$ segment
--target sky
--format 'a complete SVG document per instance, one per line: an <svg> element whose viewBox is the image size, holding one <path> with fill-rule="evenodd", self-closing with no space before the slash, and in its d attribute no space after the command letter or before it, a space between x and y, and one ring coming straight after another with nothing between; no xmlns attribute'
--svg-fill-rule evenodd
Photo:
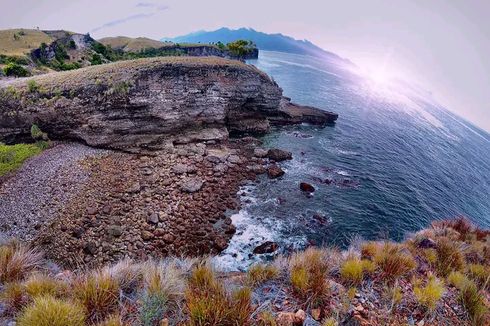
<svg viewBox="0 0 490 326"><path fill-rule="evenodd" d="M397 77L417 84L432 92L435 98L447 108L486 130L490 131L490 8L490 0L346 0L340 1L318 0L251 0L243 1L221 0L23 0L0 0L2 11L0 29L17 28L63 29L83 33L89 32L95 38L124 35L133 37L144 36L156 39L177 36L200 30L213 30L222 27L236 28L249 27L268 33L282 33L298 39L307 39L327 50L349 59L379 79Z"/></svg>

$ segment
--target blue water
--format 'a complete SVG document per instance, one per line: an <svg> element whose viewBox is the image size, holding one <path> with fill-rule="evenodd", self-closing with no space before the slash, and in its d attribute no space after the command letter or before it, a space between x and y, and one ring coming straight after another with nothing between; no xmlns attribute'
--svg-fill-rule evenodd
<svg viewBox="0 0 490 326"><path fill-rule="evenodd" d="M270 181L265 177L243 189L244 206L241 212L232 217L238 230L229 247L219 259L225 265L240 268L261 257L250 255L254 247L266 240L278 241L282 251L301 248L309 244L346 246L355 235L370 239L388 238L400 241L408 232L416 231L429 225L431 221L465 215L481 227L490 228L490 135L441 107L426 93L399 82L381 85L353 73L347 67L305 56L262 51L258 60L249 61L273 77L283 89L285 94L295 102L337 112L340 116L336 124L322 129L311 126L297 126L279 130L263 138L264 146L284 148L292 151L294 159L283 164L286 173L282 178ZM309 198L298 189L300 181L311 183L317 190Z"/></svg>

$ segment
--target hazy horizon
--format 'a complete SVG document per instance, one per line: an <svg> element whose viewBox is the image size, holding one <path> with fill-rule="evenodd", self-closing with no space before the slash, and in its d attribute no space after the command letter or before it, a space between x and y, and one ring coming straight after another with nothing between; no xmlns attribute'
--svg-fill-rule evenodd
<svg viewBox="0 0 490 326"><path fill-rule="evenodd" d="M298 39L307 39L322 48L350 60L378 79L385 80L396 77L421 86L430 91L441 104L486 131L490 132L490 62L486 59L490 53L490 22L486 16L490 9L490 2L475 0L449 3L441 0L423 1L419 0L394 2L386 0L367 1L303 1L300 5L292 1L265 1L249 0L246 5L238 5L229 1L215 0L206 2L196 1L154 0L145 1L131 0L120 1L114 0L99 2L88 0L65 1L61 0L43 1L27 0L22 3L2 0L2 8L10 15L5 15L0 22L0 29L18 28L64 29L82 33L90 32L93 37L119 36L146 37L157 39L179 36L200 30L215 30L222 27L235 28L248 27L266 33L280 33Z"/></svg>

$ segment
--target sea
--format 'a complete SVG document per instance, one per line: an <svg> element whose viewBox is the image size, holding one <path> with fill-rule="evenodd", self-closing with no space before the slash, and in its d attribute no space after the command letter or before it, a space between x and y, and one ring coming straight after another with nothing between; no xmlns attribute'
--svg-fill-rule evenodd
<svg viewBox="0 0 490 326"><path fill-rule="evenodd" d="M294 158L280 165L286 172L283 177L271 180L264 175L240 189L241 210L230 214L237 231L226 250L214 261L223 270L244 270L253 263L270 260L276 255L289 253L312 245L345 248L353 241L359 239L371 240L388 239L398 241L437 220L465 216L482 228L490 228L490 134L444 108L428 92L400 81L395 81L381 84L357 72L354 66L341 60L265 51L261 51L258 59L248 61L267 73L283 88L284 94L294 102L338 113L337 123L321 128L307 124L277 129L261 139L265 148L284 148L292 152ZM253 249L266 241L276 242L280 248L272 254L253 255ZM314 185L315 191L309 195L302 192L298 186L302 181Z"/></svg>

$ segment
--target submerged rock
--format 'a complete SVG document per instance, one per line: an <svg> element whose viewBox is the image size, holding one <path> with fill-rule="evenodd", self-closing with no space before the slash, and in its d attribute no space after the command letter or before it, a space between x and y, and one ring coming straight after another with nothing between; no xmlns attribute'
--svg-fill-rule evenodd
<svg viewBox="0 0 490 326"><path fill-rule="evenodd" d="M268 177L272 179L274 179L280 177L286 173L279 167L279 166L274 164L267 169Z"/></svg>
<svg viewBox="0 0 490 326"><path fill-rule="evenodd" d="M276 242L268 241L267 241L262 244L256 247L253 251L254 254L262 254L275 252L278 248L279 247L277 243Z"/></svg>
<svg viewBox="0 0 490 326"><path fill-rule="evenodd" d="M310 184L305 182L301 182L300 185L300 190L304 192L308 192L311 193L315 191L315 188Z"/></svg>

